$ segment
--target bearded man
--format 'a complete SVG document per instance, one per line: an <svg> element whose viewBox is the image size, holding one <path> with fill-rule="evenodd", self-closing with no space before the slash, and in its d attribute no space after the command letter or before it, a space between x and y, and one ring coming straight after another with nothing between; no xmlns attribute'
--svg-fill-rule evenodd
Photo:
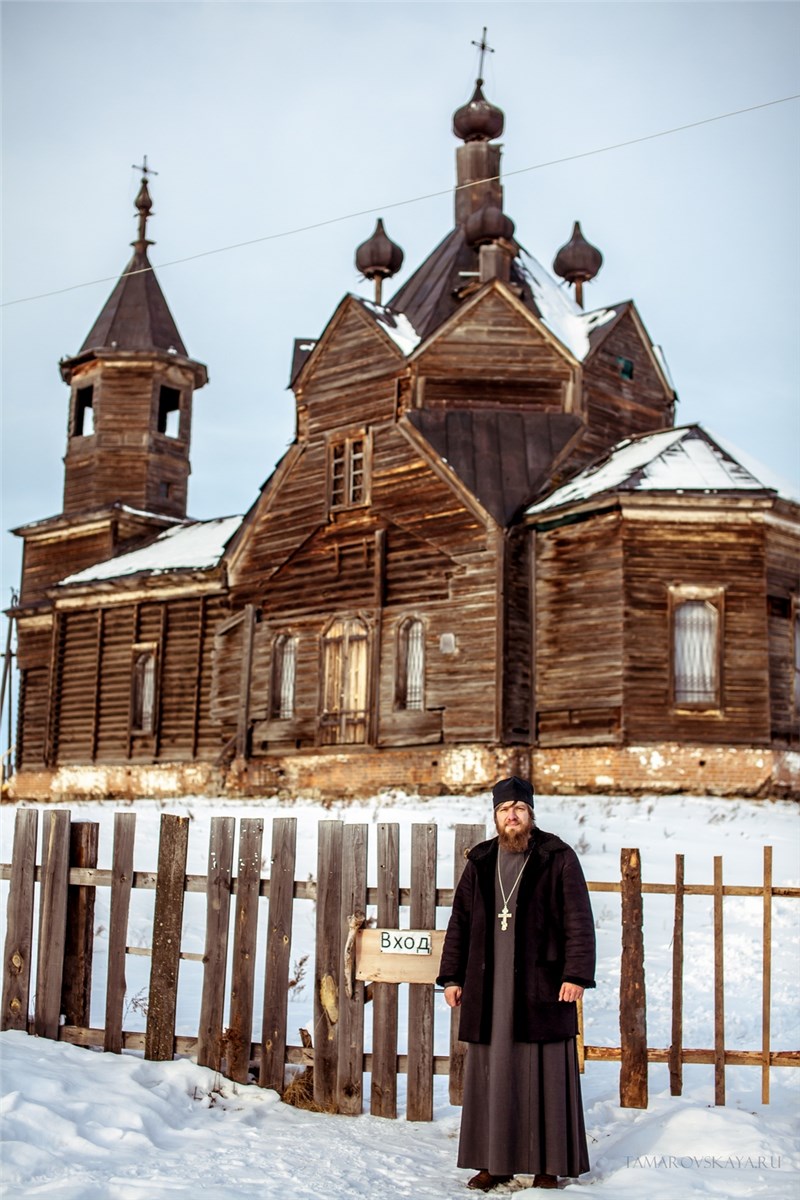
<svg viewBox="0 0 800 1200"><path fill-rule="evenodd" d="M459 1037L468 1043L458 1165L479 1170L466 1186L486 1192L519 1174L534 1175L534 1187L556 1188L559 1176L575 1177L589 1169L576 1046L577 1002L587 987L594 987L595 951L594 923L585 879L575 852L559 838L535 827L532 784L515 776L498 782L492 790L497 837L473 847L456 892L444 944L438 980L449 1007L461 1007Z"/></svg>

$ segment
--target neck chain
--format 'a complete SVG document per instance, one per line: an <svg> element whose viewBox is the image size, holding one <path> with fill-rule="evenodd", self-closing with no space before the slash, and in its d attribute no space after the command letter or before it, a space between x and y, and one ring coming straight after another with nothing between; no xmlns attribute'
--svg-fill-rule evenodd
<svg viewBox="0 0 800 1200"><path fill-rule="evenodd" d="M498 881L500 888L504 903L503 909L497 915L501 923L500 929L505 932L508 928L508 921L512 918L513 914L508 910L508 900L512 897L515 890L520 881L529 857L529 851L525 853L523 864L515 881L507 896L503 887L500 867L500 850L498 847L497 866Z"/></svg>

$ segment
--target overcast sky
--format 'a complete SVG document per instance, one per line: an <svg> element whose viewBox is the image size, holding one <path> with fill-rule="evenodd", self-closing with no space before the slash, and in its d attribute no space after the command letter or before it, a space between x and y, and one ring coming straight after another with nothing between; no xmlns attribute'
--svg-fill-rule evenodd
<svg viewBox="0 0 800 1200"><path fill-rule="evenodd" d="M795 3L148 3L27 2L3 3L3 526L7 528L61 511L68 391L57 374L59 357L76 353L113 285L109 281L16 305L7 302L120 273L129 258L142 154L155 169L151 260L157 264L365 210L375 213L156 270L190 355L208 365L211 383L195 397L189 513L205 518L244 511L294 435L293 397L286 389L293 337L318 337L346 291L372 295L352 265L355 247L370 234L378 214L407 255L398 286L452 227L455 141L451 113L469 98L478 65L472 42L489 26L486 94L506 111L503 169L515 171L799 93L800 7ZM633 297L653 340L663 346L679 395L678 424L696 420L789 478L798 476L800 105L794 100L621 149L510 176L504 202L522 244L548 267L577 217L606 260L598 279L587 288L587 309ZM4 535L3 603L19 579L18 539ZM391 208L432 191L445 195Z"/></svg>

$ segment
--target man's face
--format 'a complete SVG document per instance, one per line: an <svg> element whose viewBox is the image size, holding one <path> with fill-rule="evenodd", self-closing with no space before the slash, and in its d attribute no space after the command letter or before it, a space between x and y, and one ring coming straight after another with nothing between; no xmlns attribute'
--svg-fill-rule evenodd
<svg viewBox="0 0 800 1200"><path fill-rule="evenodd" d="M517 852L526 849L533 823L531 808L525 803L521 801L512 801L499 805L495 810L495 821L498 832L500 843L503 848Z"/></svg>

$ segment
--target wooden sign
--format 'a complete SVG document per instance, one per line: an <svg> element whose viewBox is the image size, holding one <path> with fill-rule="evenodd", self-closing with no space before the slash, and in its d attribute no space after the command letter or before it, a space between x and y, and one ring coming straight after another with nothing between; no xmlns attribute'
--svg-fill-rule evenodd
<svg viewBox="0 0 800 1200"><path fill-rule="evenodd" d="M412 983L434 983L439 973L439 966L445 934L444 930L363 929L358 931L356 939L356 979L375 982Z"/></svg>

